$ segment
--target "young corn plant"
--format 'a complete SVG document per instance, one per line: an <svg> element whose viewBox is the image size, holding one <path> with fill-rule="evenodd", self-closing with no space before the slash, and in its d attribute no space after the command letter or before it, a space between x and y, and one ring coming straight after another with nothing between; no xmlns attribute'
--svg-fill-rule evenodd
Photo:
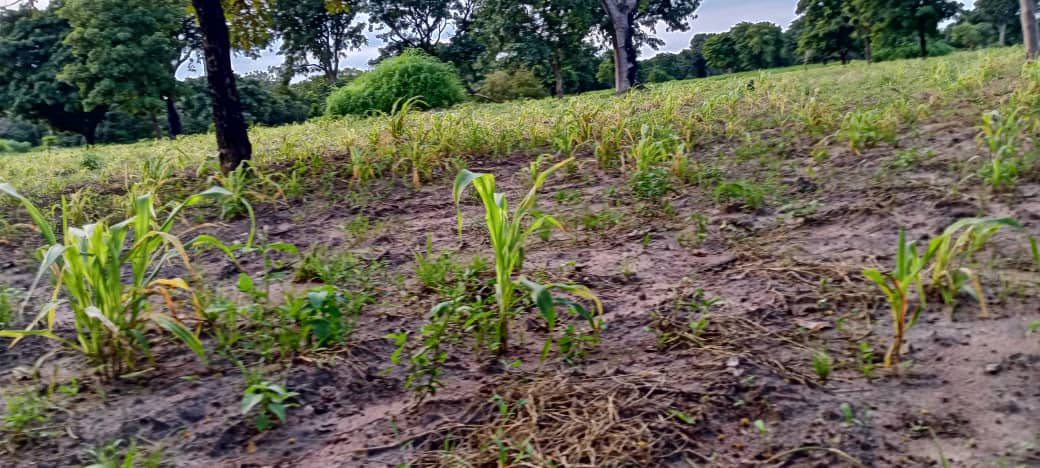
<svg viewBox="0 0 1040 468"><path fill-rule="evenodd" d="M196 195L175 207L164 221L158 221L150 195L137 196L133 202L133 217L113 226L103 221L81 227L70 226L67 219L63 220L61 241L56 235L55 229L33 204L7 184L0 184L0 191L20 201L36 223L49 245L44 249L38 273L22 304L23 310L46 272L52 273L55 286L50 300L24 330L0 330L0 336L13 338L12 347L27 336L41 336L58 341L86 355L98 365L104 375L111 377L133 368L142 356L152 358L147 332L148 324L154 324L174 335L205 361L205 352L198 336L181 321L173 293L180 291L187 295L187 304L199 314L202 308L193 290L183 278L159 278L160 270L174 258L179 258L190 275L195 276L181 240L169 233L176 217L183 208L201 202L205 195ZM72 340L54 333L58 305L63 302L68 303L76 333ZM162 311L156 310L148 300L158 296L166 308ZM128 280L123 281L123 271L129 271Z"/></svg>
<svg viewBox="0 0 1040 468"><path fill-rule="evenodd" d="M965 258L982 249L991 237L1003 226L1018 228L1022 227L1016 220L1008 218L966 218L955 222L944 230L943 234L932 239L929 243L926 257L934 259L929 269L930 277L929 287L938 290L947 305L953 306L958 293L965 291L974 296L980 305L980 318L990 317L979 277L973 269L957 265Z"/></svg>
<svg viewBox="0 0 1040 468"><path fill-rule="evenodd" d="M551 174L572 162L574 158L569 158L541 172L536 166L532 167L532 188L514 209L510 210L505 195L496 191L494 174L472 172L468 170L461 171L456 178L452 191L454 201L458 207L467 187L473 186L484 206L486 225L495 254L497 314L496 338L498 355L506 354L509 342L509 324L515 313L516 292L520 288L529 289L533 301L553 331L557 319L555 305L564 305L577 314L590 321L594 331L598 329L597 315L601 314L602 306L597 296L584 286L558 284L540 285L523 277L517 279L513 277L514 272L522 267L524 256L524 245L528 237L545 225L552 225L562 229L562 225L553 217L540 212L536 209L537 191ZM560 289L595 303L596 311L595 315L576 302L551 295L550 289ZM460 208L458 214L458 229L461 238L463 218ZM546 344L547 349L552 343L551 336Z"/></svg>
<svg viewBox="0 0 1040 468"><path fill-rule="evenodd" d="M1021 144L1019 138L1022 131L1020 123L1019 110L1015 107L1003 115L999 112L989 112L984 115L982 127L983 131L982 139L990 153L992 159L980 169L980 174L985 182L992 187L997 189L1013 187L1018 176L1018 158Z"/></svg>
<svg viewBox="0 0 1040 468"><path fill-rule="evenodd" d="M926 303L921 274L929 260L928 254L920 257L913 242L907 242L904 230L900 228L895 268L892 272L884 273L876 269L864 269L863 274L874 283L885 293L891 309L894 331L894 339L885 357L884 364L887 369L898 363L906 331L913 327ZM921 302L911 311L911 288L915 287Z"/></svg>

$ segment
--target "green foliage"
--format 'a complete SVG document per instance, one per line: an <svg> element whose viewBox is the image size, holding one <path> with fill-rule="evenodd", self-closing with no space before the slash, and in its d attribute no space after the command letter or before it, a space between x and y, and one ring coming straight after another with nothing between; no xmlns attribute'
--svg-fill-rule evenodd
<svg viewBox="0 0 1040 468"><path fill-rule="evenodd" d="M768 22L755 23L741 22L731 28L728 32L709 37L704 44L703 53L708 65L714 68L736 71L744 71L783 66L791 63L787 42L782 30L779 26Z"/></svg>
<svg viewBox="0 0 1040 468"><path fill-rule="evenodd" d="M171 210L164 222L157 219L151 195L141 195L132 200L132 218L112 226L104 221L78 228L70 225L65 218L62 227L62 242L57 241L54 228L34 205L7 184L0 184L0 191L21 202L40 229L48 245L44 247L39 271L26 299L31 296L45 273L52 272L57 280L54 298L65 292L76 330L74 341L54 333L59 301L47 302L25 330L0 330L0 336L14 338L14 345L27 336L41 336L56 340L84 354L100 366L106 375L113 376L126 369L133 369L141 355L151 358L149 339L145 335L148 324L153 324L172 333L204 361L205 353L199 338L180 321L172 295L179 291L187 296L188 301L196 310L200 309L192 288L182 278L158 278L160 268L174 258L179 258L190 275L194 273L180 239L170 233L176 217L183 208L201 202L206 195L195 195ZM156 296L160 297L168 310L164 313L154 310L148 299ZM130 273L128 281L124 282L121 273L126 268ZM46 323L46 329L38 329L42 321Z"/></svg>
<svg viewBox="0 0 1040 468"><path fill-rule="evenodd" d="M658 167L642 170L637 170L630 180L630 183L633 194L640 199L652 201L659 201L665 196L673 191L672 182L672 176L670 172L667 168Z"/></svg>
<svg viewBox="0 0 1040 468"><path fill-rule="evenodd" d="M480 94L496 102L500 102L524 98L533 99L543 98L548 94L542 82L528 69L518 69L513 71L497 70L487 75L481 85Z"/></svg>
<svg viewBox="0 0 1040 468"><path fill-rule="evenodd" d="M729 202L737 202L741 207L753 210L761 208L764 204L765 191L761 186L749 181L726 181L719 183L714 192L714 196L716 203Z"/></svg>
<svg viewBox="0 0 1040 468"><path fill-rule="evenodd" d="M814 371L821 380L826 380L832 372L833 364L833 360L829 354L824 351L814 351L812 354L812 367Z"/></svg>
<svg viewBox="0 0 1040 468"><path fill-rule="evenodd" d="M252 73L244 76L236 76L236 84L243 110L243 116L248 124L272 126L304 121L310 116L322 114L325 110L324 99L332 89L306 89L304 83L293 84L287 90L276 78L264 73ZM209 95L208 84L204 78L190 78L178 83L177 103L186 133L203 133L213 130L212 106ZM324 83L326 79L319 78Z"/></svg>
<svg viewBox="0 0 1040 468"><path fill-rule="evenodd" d="M32 144L28 142L17 141L4 139L0 139L0 153L24 153L30 151L32 148Z"/></svg>
<svg viewBox="0 0 1040 468"><path fill-rule="evenodd" d="M435 108L446 107L462 102L466 97L465 92L457 73L452 67L418 50L409 50L398 56L382 61L372 70L365 73L344 87L336 90L328 99L327 113L331 115L364 114L374 110L389 113L401 99L420 98L422 106Z"/></svg>
<svg viewBox="0 0 1040 468"><path fill-rule="evenodd" d="M339 77L340 60L347 50L360 48L368 42L364 34L365 23L355 21L362 10L362 2L358 1L295 0L286 2L275 2L272 14L272 28L277 32L281 46L279 52L286 59L288 70L282 70L293 75L317 70L323 73L327 82L335 84Z"/></svg>
<svg viewBox="0 0 1040 468"><path fill-rule="evenodd" d="M984 47L992 43L992 39L988 36L993 25L989 24L960 23L950 26L946 31L946 39L950 45L954 47L972 49Z"/></svg>
<svg viewBox="0 0 1040 468"><path fill-rule="evenodd" d="M38 11L28 7L4 11L0 16L0 76L5 77L0 83L0 108L27 120L44 120L57 130L73 132L83 135L90 144L94 142L96 126L104 117L107 109L103 106L87 110L76 87L58 79L58 75L66 65L71 64L73 59L71 47L63 43L71 28L66 20L58 16L56 12L62 3L54 2L44 10ZM131 65L123 64L121 68L134 68L135 64Z"/></svg>
<svg viewBox="0 0 1040 468"><path fill-rule="evenodd" d="M49 402L38 394L35 389L28 389L18 394L4 394L5 411L0 417L3 431L16 437L29 438L44 435L38 431L37 427L48 419Z"/></svg>
<svg viewBox="0 0 1040 468"><path fill-rule="evenodd" d="M241 415L249 415L255 408L260 407L253 418L258 431L266 431L271 427L272 423L270 416L275 416L280 423L284 424L287 418L287 409L298 404L288 401L299 395L299 393L288 391L284 386L264 381L249 385L244 391L241 403Z"/></svg>
<svg viewBox="0 0 1040 468"><path fill-rule="evenodd" d="M919 45L910 39L905 39L876 48L873 55L874 60L879 62L884 61L914 58L920 56L920 50ZM951 54L955 50L952 46L945 42L940 40L935 40L927 43L928 56L935 57Z"/></svg>
<svg viewBox="0 0 1040 468"><path fill-rule="evenodd" d="M153 448L149 450L142 450L135 440L123 450L124 441L120 439L87 451L88 456L93 459L93 463L85 468L159 468L162 464L162 450L158 448Z"/></svg>
<svg viewBox="0 0 1040 468"><path fill-rule="evenodd" d="M854 49L860 46L859 42L855 36L855 27L852 23L852 18L848 15L845 3L841 0L799 0L796 12L801 15L802 27L796 37L799 56L805 62L825 60L835 55L844 62L848 60Z"/></svg>
<svg viewBox="0 0 1040 468"><path fill-rule="evenodd" d="M75 59L64 67L58 78L75 84L83 97L84 108L90 109L102 105L117 105L132 113L153 114L164 108L162 97L170 95L175 83L171 64L180 52L174 36L185 13L183 4L176 0L67 0L57 12L68 21L72 29L64 41L69 47Z"/></svg>

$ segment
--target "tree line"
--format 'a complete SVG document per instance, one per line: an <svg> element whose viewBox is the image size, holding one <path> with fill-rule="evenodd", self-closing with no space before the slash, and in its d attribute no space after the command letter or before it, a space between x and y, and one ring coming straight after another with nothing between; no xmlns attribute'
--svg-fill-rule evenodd
<svg viewBox="0 0 1040 468"><path fill-rule="evenodd" d="M724 33L694 35L687 49L638 61L639 48L664 46L655 29L688 31L701 0L190 0L54 0L42 9L30 2L0 13L0 132L22 132L38 143L42 133L34 124L45 123L50 129L80 135L88 143L156 136L215 130L225 171L250 158L251 148L246 130L249 124L275 125L320 115L329 92L355 78L360 72L342 66L345 57L367 45L370 34L382 41L376 63L415 48L453 67L470 95L536 96L540 87L556 96L609 87L620 93L644 83L806 63L926 56L944 52L948 46L977 47L1015 42L1031 29L1027 17L1037 0L980 0L967 12L954 0L799 0L796 19L787 30L770 23L740 23ZM273 48L284 60L283 66L265 73L237 77L231 69L231 54L254 56ZM174 74L184 65L205 68L205 78L177 81ZM953 19L943 35L938 26Z"/></svg>

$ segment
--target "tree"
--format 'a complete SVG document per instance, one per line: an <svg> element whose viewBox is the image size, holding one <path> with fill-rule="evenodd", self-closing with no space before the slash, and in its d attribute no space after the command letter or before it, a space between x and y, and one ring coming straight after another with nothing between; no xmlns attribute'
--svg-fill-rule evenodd
<svg viewBox="0 0 1040 468"><path fill-rule="evenodd" d="M856 37L862 42L863 50L863 58L870 64L873 59L873 37L877 23L877 14L875 10L879 4L879 0L846 0L843 9L844 13L849 19L851 24L855 29Z"/></svg>
<svg viewBox="0 0 1040 468"><path fill-rule="evenodd" d="M107 106L103 105L85 108L76 87L58 80L57 75L73 58L68 46L64 44L64 39L70 30L68 22L57 15L56 10L61 6L61 2L52 2L47 9L40 12L28 7L0 12L0 109L25 119L46 121L53 129L78 133L90 144L95 144L97 126L105 117Z"/></svg>
<svg viewBox="0 0 1040 468"><path fill-rule="evenodd" d="M321 72L329 83L337 83L340 67L340 60L348 50L357 49L368 43L364 34L365 24L355 21L360 10L360 0L349 0L332 11L326 7L326 0L290 0L276 2L273 15L273 25L282 42L280 52L292 66L292 73L317 71Z"/></svg>
<svg viewBox="0 0 1040 468"><path fill-rule="evenodd" d="M957 24L951 25L946 31L947 40L955 47L973 49L983 47L990 43L984 31L989 29L992 25L988 23L975 23L963 22Z"/></svg>
<svg viewBox="0 0 1040 468"><path fill-rule="evenodd" d="M380 31L376 36L386 44L381 50L381 58L390 57L406 49L413 48L421 49L431 55L437 56L437 45L450 27L457 23L467 21L475 6L475 1L471 0L369 0L367 8L371 23L370 30Z"/></svg>
<svg viewBox="0 0 1040 468"><path fill-rule="evenodd" d="M703 54L709 66L730 73L738 70L740 65L739 54L736 44L730 32L726 32L712 35L706 38L703 47Z"/></svg>
<svg viewBox="0 0 1040 468"><path fill-rule="evenodd" d="M929 36L935 36L938 31L938 24L956 14L959 10L959 4L952 0L873 0L872 5L874 14L882 19L881 27L886 33L894 36L912 34L916 36L921 58L927 58L928 54L927 40Z"/></svg>
<svg viewBox="0 0 1040 468"><path fill-rule="evenodd" d="M488 49L486 53L492 56L506 54L511 58L519 58L523 65L547 64L552 73L554 94L561 98L565 91L564 69L567 58L582 48L584 39L591 33L593 26L602 19L602 14L597 10L595 0L485 0L476 13L477 21Z"/></svg>
<svg viewBox="0 0 1040 468"><path fill-rule="evenodd" d="M1007 45L1008 29L1019 24L1020 0L976 0L974 4L974 15L978 21L973 22L985 22L994 25L998 31L998 44L1002 46Z"/></svg>
<svg viewBox="0 0 1040 468"><path fill-rule="evenodd" d="M694 35L691 39L689 48L683 51L690 53L690 60L693 68L692 75L694 77L701 78L706 77L711 75L713 71L709 67L703 52L706 41L715 34L708 34L700 33Z"/></svg>
<svg viewBox="0 0 1040 468"><path fill-rule="evenodd" d="M72 29L64 39L75 59L64 66L58 78L78 86L84 107L90 109L100 106L117 106L128 113L151 118L156 138L162 138L162 132L155 115L165 110L164 97L169 97L176 81L169 67L178 55L179 49L174 37L184 8L178 0L68 0L57 12L68 21Z"/></svg>
<svg viewBox="0 0 1040 468"><path fill-rule="evenodd" d="M703 53L710 66L729 71L744 71L784 66L790 63L787 40L781 28L774 24L766 22L755 23L743 22L734 26L730 31L710 37L705 41Z"/></svg>
<svg viewBox="0 0 1040 468"><path fill-rule="evenodd" d="M1021 10L1020 14L1027 59L1035 59L1040 58L1040 32L1038 32L1038 27L1036 13L1036 4L1035 0L1020 0L1020 7Z"/></svg>
<svg viewBox="0 0 1040 468"><path fill-rule="evenodd" d="M625 92L638 82L638 67L636 43L637 35L641 34L640 28L653 29L659 22L663 22L669 31L685 31L689 29L688 19L693 16L700 4L700 0L600 0L607 17L606 34L611 42L614 58L615 92L620 93Z"/></svg>
<svg viewBox="0 0 1040 468"><path fill-rule="evenodd" d="M206 70L206 77L209 84L212 110L218 148L219 159L222 172L227 173L233 171L251 159L252 149L231 64L231 39L229 26L225 19L225 10L220 0L192 0L192 4L199 23ZM264 37L244 34L242 45L251 44L245 37L253 37L254 42ZM256 24L252 20L247 23Z"/></svg>
<svg viewBox="0 0 1040 468"><path fill-rule="evenodd" d="M856 29L847 13L844 0L799 0L796 10L797 14L802 15L800 19L800 30L796 38L799 54L805 57L825 58L836 54L843 64L847 64L852 49L856 46L854 37Z"/></svg>

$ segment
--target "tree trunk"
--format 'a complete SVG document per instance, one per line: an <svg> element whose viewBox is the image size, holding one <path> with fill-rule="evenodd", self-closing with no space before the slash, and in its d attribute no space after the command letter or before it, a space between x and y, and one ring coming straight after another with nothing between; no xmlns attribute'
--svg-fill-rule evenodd
<svg viewBox="0 0 1040 468"><path fill-rule="evenodd" d="M231 54L230 37L221 0L192 0L202 35L202 46L205 58L207 80L209 84L221 169L225 173L229 173L248 161L251 157L252 149L236 86L230 58Z"/></svg>
<svg viewBox="0 0 1040 468"><path fill-rule="evenodd" d="M602 0L602 4L611 22L610 33L614 53L615 75L615 90L618 95L625 92L638 83L638 72L637 51L634 44L634 29L635 17L639 0Z"/></svg>
<svg viewBox="0 0 1040 468"><path fill-rule="evenodd" d="M1001 47L1006 46L1006 40L1008 24L1000 24L998 27L998 38L999 36L998 42Z"/></svg>
<svg viewBox="0 0 1040 468"><path fill-rule="evenodd" d="M163 133L156 112L152 111L150 114L150 119L153 129L153 131L157 140L161 140L163 137Z"/></svg>
<svg viewBox="0 0 1040 468"><path fill-rule="evenodd" d="M82 119L79 133L85 138L87 145L94 145L96 142L96 131L97 127L104 119L108 111L108 106L99 106L84 114Z"/></svg>
<svg viewBox="0 0 1040 468"><path fill-rule="evenodd" d="M848 51L846 50L842 50L839 52L842 65L846 65L849 63L848 56Z"/></svg>
<svg viewBox="0 0 1040 468"><path fill-rule="evenodd" d="M917 33L918 31L918 38L920 50L920 57L925 60L928 56L926 31L923 27L919 27Z"/></svg>
<svg viewBox="0 0 1040 468"><path fill-rule="evenodd" d="M176 108L173 96L165 96L168 125L169 129L168 133L170 139L175 139L178 135L183 134L183 125L179 113Z"/></svg>
<svg viewBox="0 0 1040 468"><path fill-rule="evenodd" d="M864 57L867 63L872 63L872 44L869 37L864 40Z"/></svg>
<svg viewBox="0 0 1040 468"><path fill-rule="evenodd" d="M562 60L560 56L561 54L559 50L556 50L551 61L551 67L553 71L555 85L554 90L555 96L558 98L563 98L564 94L564 83L562 71Z"/></svg>
<svg viewBox="0 0 1040 468"><path fill-rule="evenodd" d="M1021 10L1021 20L1027 58L1029 60L1040 58L1040 32L1038 32L1038 26L1036 16L1036 5L1034 0L1020 0Z"/></svg>

